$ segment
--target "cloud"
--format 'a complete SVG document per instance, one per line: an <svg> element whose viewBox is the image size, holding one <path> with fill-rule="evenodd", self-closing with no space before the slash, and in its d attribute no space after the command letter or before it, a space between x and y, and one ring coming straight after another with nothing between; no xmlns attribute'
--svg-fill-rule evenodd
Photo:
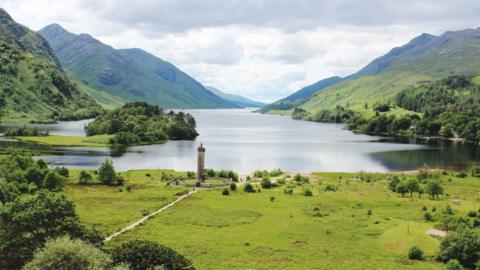
<svg viewBox="0 0 480 270"><path fill-rule="evenodd" d="M304 86L333 75L345 76L356 71L377 57L388 52L391 48L402 45L423 32L439 34L445 31L480 26L480 0L445 0L441 1L425 0L421 1L413 0L384 1L378 0L359 1L351 0L211 0L207 1L191 0L187 1L169 0L64 0L0 0L0 4L18 21L36 30L55 21L74 33L88 33L105 43L118 48L138 47L146 50L178 66L201 82L229 92L269 101L281 98Z"/></svg>

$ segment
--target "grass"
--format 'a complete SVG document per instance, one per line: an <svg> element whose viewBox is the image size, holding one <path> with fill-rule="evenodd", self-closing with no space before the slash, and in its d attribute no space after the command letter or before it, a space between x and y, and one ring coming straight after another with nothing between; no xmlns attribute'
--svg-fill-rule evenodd
<svg viewBox="0 0 480 270"><path fill-rule="evenodd" d="M430 210L436 206L435 217L449 204L457 216L465 216L468 211L480 209L480 180L472 177L458 178L452 173L440 176L446 193L440 200L430 200L425 196L402 197L388 189L388 180L392 175L377 173L368 175L372 181L368 183L360 179L367 174L355 173L315 173L310 176L310 183L295 186L293 195L285 195L281 186L255 193L244 193L240 187L228 196L221 195L222 188L202 190L133 230L114 239L109 245L115 245L131 239L144 239L156 241L171 247L190 258L197 269L406 269L442 269L443 265L434 261L433 257L437 252L440 241L425 234L426 230L434 227L435 223L424 221L422 207L426 206ZM175 199L177 193L184 189L177 187L166 187L164 182L160 180L162 174L185 175L174 171L155 170L140 170L121 173L127 180L126 186L131 185L133 190L129 193L124 186L122 193L118 187L109 187L97 185L86 186L70 183L65 189L64 194L75 202L76 208L83 222L89 225L95 225L103 232L112 232ZM408 249L414 245L420 247L428 258L424 261L410 261L407 257ZM324 192L326 185L334 185L339 189L335 192ZM303 196L303 191L307 188L314 192L312 197ZM452 205L451 199L460 199L461 205ZM315 216L315 207L320 210L321 216ZM74 171L71 178L76 179L78 172ZM256 189L261 187L255 182Z"/></svg>
<svg viewBox="0 0 480 270"><path fill-rule="evenodd" d="M79 215L83 223L89 226L93 226L106 235L113 233L146 215L174 200L177 196L176 194L187 189L174 186L166 186L164 181L161 180L161 173L174 175L181 174L176 172L167 170L138 170L125 172L121 173L127 183L122 187L113 187L96 184L88 185L80 185L76 183L78 178L79 170L71 170L70 181L64 189L63 194L75 202L76 211Z"/></svg>
<svg viewBox="0 0 480 270"><path fill-rule="evenodd" d="M63 136L51 135L49 136L19 136L15 138L19 140L33 142L55 146L71 146L94 147L109 147L108 141L113 135L99 135L87 137L81 136Z"/></svg>

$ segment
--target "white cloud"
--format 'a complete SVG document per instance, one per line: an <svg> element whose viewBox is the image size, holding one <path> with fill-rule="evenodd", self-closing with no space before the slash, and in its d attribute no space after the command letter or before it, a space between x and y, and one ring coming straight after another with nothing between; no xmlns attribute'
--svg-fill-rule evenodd
<svg viewBox="0 0 480 270"><path fill-rule="evenodd" d="M4 8L19 22L36 30L55 21L73 33L88 33L105 43L118 48L138 47L146 50L176 65L203 83L231 92L266 101L271 101L283 97L300 88L323 78L335 75L345 76L356 71L375 58L387 52L393 47L401 45L423 32L439 34L445 31L478 26L480 17L480 0L416 1L412 0L392 1L372 0L368 1L338 0L334 1L246 0L185 1L171 0L154 1L146 0L135 1L119 0L64 0L0 0L0 6Z"/></svg>

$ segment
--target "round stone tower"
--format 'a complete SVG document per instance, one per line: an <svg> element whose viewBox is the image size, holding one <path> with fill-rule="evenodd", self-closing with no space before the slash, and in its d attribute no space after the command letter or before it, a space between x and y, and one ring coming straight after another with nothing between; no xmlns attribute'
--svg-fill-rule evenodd
<svg viewBox="0 0 480 270"><path fill-rule="evenodd" d="M204 170L205 162L205 150L207 150L203 147L203 143L201 143L201 144L198 148L198 152L197 171L197 176L198 182L204 182L205 180L205 174Z"/></svg>

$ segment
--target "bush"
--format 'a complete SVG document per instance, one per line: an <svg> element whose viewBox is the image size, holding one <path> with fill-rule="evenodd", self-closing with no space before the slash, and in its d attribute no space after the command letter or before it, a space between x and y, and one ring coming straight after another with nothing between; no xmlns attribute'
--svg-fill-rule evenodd
<svg viewBox="0 0 480 270"><path fill-rule="evenodd" d="M471 171L471 175L474 177L480 177L480 166L476 166L474 167L473 167Z"/></svg>
<svg viewBox="0 0 480 270"><path fill-rule="evenodd" d="M180 269L189 270L195 269L193 266L191 261L171 248L164 246L152 241L144 240L132 240L122 244L113 248L111 252L113 261L116 264L128 264L131 270L138 270L153 269L157 267L163 267L163 269L172 270Z"/></svg>
<svg viewBox="0 0 480 270"><path fill-rule="evenodd" d="M431 213L427 211L427 212L424 213L424 218L425 220L430 222L434 221L433 217Z"/></svg>
<svg viewBox="0 0 480 270"><path fill-rule="evenodd" d="M55 168L55 171L60 175L68 178L69 176L69 170L65 167L59 167Z"/></svg>
<svg viewBox="0 0 480 270"><path fill-rule="evenodd" d="M331 184L327 184L325 188L324 187L324 191L329 192L335 192L337 191L337 187L335 185Z"/></svg>
<svg viewBox="0 0 480 270"><path fill-rule="evenodd" d="M444 262L447 262L451 260L457 260L462 265L469 268L473 268L476 262L478 262L480 258L479 252L480 248L480 238L475 232L468 228L464 226L459 226L455 232L451 233L445 238L442 241L440 245L440 250L437 256L437 260Z"/></svg>
<svg viewBox="0 0 480 270"><path fill-rule="evenodd" d="M411 260L422 260L424 256L424 255L423 251L419 248L415 246L414 246L410 248L408 254L408 258Z"/></svg>
<svg viewBox="0 0 480 270"><path fill-rule="evenodd" d="M292 195L293 193L293 189L291 188L288 188L284 189L284 194L288 195Z"/></svg>
<svg viewBox="0 0 480 270"><path fill-rule="evenodd" d="M111 159L106 159L101 165L99 169L98 170L97 178L100 183L107 185L122 185L123 183L123 179L119 176L116 173L112 163Z"/></svg>
<svg viewBox="0 0 480 270"><path fill-rule="evenodd" d="M460 261L453 259L455 260L449 260L446 264L444 269L447 270L462 270L464 269L460 263L458 262Z"/></svg>
<svg viewBox="0 0 480 270"><path fill-rule="evenodd" d="M222 191L222 195L230 195L229 189L228 188L224 188Z"/></svg>
<svg viewBox="0 0 480 270"><path fill-rule="evenodd" d="M79 177L78 184L85 185L91 183L92 179L93 179L91 175L86 171L82 170L79 175Z"/></svg>
<svg viewBox="0 0 480 270"><path fill-rule="evenodd" d="M67 181L66 178L60 175L56 172L54 171L50 171L45 177L44 183L44 187L49 190L54 191L58 191L62 189L66 182Z"/></svg>
<svg viewBox="0 0 480 270"><path fill-rule="evenodd" d="M460 178L465 178L469 175L465 172L461 172L457 174L457 177Z"/></svg>
<svg viewBox="0 0 480 270"><path fill-rule="evenodd" d="M269 178L265 177L261 180L261 184L262 188L266 189L270 189L272 186L272 184Z"/></svg>
<svg viewBox="0 0 480 270"><path fill-rule="evenodd" d="M52 269L53 266L56 269L82 270L85 269L112 269L112 261L109 255L106 254L92 245L77 239L73 240L68 236L64 236L53 240L49 240L43 248L36 251L32 260L24 266L23 270Z"/></svg>
<svg viewBox="0 0 480 270"><path fill-rule="evenodd" d="M477 216L477 212L473 210L470 210L467 214L468 217L476 217Z"/></svg>
<svg viewBox="0 0 480 270"><path fill-rule="evenodd" d="M248 183L247 182L244 186L244 192L250 193L254 193L256 192L252 184Z"/></svg>
<svg viewBox="0 0 480 270"><path fill-rule="evenodd" d="M230 183L229 187L231 191L236 191L237 187L238 186L234 183Z"/></svg>
<svg viewBox="0 0 480 270"><path fill-rule="evenodd" d="M313 196L313 194L311 190L309 189L305 189L303 193L305 197L306 196L309 197L309 196Z"/></svg>

